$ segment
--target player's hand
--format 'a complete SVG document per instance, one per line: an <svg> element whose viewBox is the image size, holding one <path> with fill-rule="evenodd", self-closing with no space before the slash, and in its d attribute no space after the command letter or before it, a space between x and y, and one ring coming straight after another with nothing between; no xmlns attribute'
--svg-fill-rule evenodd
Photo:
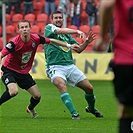
<svg viewBox="0 0 133 133"><path fill-rule="evenodd" d="M81 48L80 47L80 46L76 44L72 44L70 47L71 49L75 51Z"/></svg>
<svg viewBox="0 0 133 133"><path fill-rule="evenodd" d="M86 37L85 33L79 30L76 30L79 32L76 32L80 35L80 39L81 37L84 42L86 38Z"/></svg>
<svg viewBox="0 0 133 133"><path fill-rule="evenodd" d="M96 34L95 34L91 31L90 30L88 37L86 38L86 42L91 43L92 41L96 39Z"/></svg>

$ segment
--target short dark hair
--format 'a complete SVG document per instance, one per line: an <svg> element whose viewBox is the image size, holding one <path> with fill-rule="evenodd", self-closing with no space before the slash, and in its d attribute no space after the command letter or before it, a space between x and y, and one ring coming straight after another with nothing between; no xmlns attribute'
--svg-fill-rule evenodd
<svg viewBox="0 0 133 133"><path fill-rule="evenodd" d="M20 29L19 24L22 22L28 22L29 23L29 27L31 27L31 25L29 21L24 19L20 21L19 21L17 26L19 30L19 27Z"/></svg>
<svg viewBox="0 0 133 133"><path fill-rule="evenodd" d="M51 19L53 19L53 15L56 14L62 14L62 18L63 17L63 13L61 11L57 10L55 11L51 14Z"/></svg>

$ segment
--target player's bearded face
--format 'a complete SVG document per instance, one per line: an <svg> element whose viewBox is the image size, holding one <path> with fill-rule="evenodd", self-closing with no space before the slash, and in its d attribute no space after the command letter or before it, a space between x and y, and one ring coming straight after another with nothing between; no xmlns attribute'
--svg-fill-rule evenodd
<svg viewBox="0 0 133 133"><path fill-rule="evenodd" d="M62 27L63 23L63 18L62 14L54 14L53 17L52 22L55 26L60 27Z"/></svg>

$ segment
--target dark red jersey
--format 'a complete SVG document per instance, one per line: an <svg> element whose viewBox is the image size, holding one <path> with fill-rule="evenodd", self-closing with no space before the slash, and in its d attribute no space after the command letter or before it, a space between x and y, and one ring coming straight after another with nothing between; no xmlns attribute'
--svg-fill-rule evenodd
<svg viewBox="0 0 133 133"><path fill-rule="evenodd" d="M30 70L32 66L33 60L34 62L34 57L38 46L39 44L50 43L50 40L47 38L43 38L45 37L40 36L37 34L30 34L30 38L29 42L25 43L20 36L21 35L17 35L13 40L8 43L7 44L3 50L0 52L4 55L7 55L4 60L3 66L9 68L9 69L22 74L28 74L28 73Z"/></svg>
<svg viewBox="0 0 133 133"><path fill-rule="evenodd" d="M114 59L113 59L116 64L133 64L133 0L116 0L115 16L114 27L115 33L113 45L114 45Z"/></svg>

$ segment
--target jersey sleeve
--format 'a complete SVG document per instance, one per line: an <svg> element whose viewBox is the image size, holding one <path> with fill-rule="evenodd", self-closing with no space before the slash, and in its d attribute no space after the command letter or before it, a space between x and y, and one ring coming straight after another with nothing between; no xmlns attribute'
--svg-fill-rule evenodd
<svg viewBox="0 0 133 133"><path fill-rule="evenodd" d="M44 36L50 38L54 38L55 34L56 34L56 30L58 30L58 26L57 28L56 26L52 24L48 24L45 28L44 32Z"/></svg>
<svg viewBox="0 0 133 133"><path fill-rule="evenodd" d="M11 41L9 42L8 42L1 52L3 56L4 54L4 56L10 53L15 51L15 44Z"/></svg>
<svg viewBox="0 0 133 133"><path fill-rule="evenodd" d="M50 39L49 38L45 38L42 36L38 35L40 38L40 44L46 44L50 43Z"/></svg>

